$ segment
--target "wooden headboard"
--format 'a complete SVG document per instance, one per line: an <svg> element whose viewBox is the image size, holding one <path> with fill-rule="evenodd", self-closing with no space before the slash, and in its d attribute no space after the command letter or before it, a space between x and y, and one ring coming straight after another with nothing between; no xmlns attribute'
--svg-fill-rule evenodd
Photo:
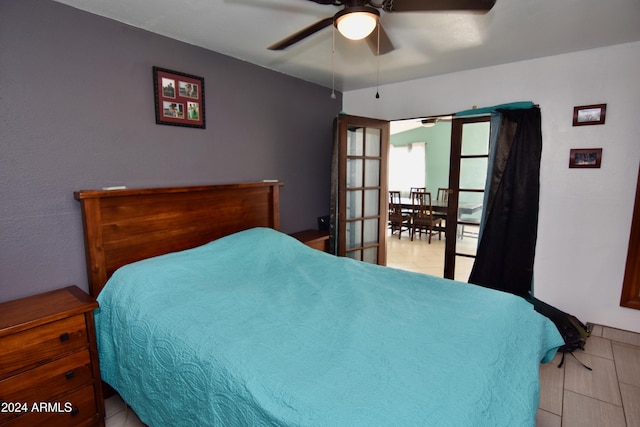
<svg viewBox="0 0 640 427"><path fill-rule="evenodd" d="M81 204L90 295L97 296L113 272L123 265L143 259L195 247L236 232L255 227L268 227L280 230L279 203L279 187L284 184L277 182L260 182L254 183L148 189L104 190L86 190L74 192L74 196Z"/></svg>

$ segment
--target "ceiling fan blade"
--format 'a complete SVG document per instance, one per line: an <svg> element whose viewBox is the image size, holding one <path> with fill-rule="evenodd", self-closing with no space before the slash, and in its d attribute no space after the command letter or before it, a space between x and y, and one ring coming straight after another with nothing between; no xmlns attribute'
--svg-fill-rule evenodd
<svg viewBox="0 0 640 427"><path fill-rule="evenodd" d="M366 39L367 43L374 55L383 55L392 51L394 47L388 35L382 26L383 25L378 25L370 35ZM379 52L378 49L378 31L380 32L379 43Z"/></svg>
<svg viewBox="0 0 640 427"><path fill-rule="evenodd" d="M333 24L333 17L328 17L310 26L305 28L290 36L268 47L269 50L281 50L285 49L290 46L329 26Z"/></svg>
<svg viewBox="0 0 640 427"><path fill-rule="evenodd" d="M497 0L431 0L427 1L423 0L385 0L383 3L383 9L388 12L393 12L448 11L468 11L480 13L487 13L495 4Z"/></svg>
<svg viewBox="0 0 640 427"><path fill-rule="evenodd" d="M342 4L341 3L335 0L309 0L316 3L324 5L334 5L338 6Z"/></svg>

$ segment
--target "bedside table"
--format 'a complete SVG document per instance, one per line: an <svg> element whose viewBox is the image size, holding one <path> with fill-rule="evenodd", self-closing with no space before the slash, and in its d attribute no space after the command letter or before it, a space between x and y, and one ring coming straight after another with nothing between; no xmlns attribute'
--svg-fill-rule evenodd
<svg viewBox="0 0 640 427"><path fill-rule="evenodd" d="M65 288L8 302L0 303L0 426L48 425L63 426L104 426L104 405L98 360L93 312L99 305L94 299L75 286Z"/></svg>
<svg viewBox="0 0 640 427"><path fill-rule="evenodd" d="M290 236L295 238L308 246L321 251L325 252L329 252L329 232L320 230L304 230L290 234Z"/></svg>

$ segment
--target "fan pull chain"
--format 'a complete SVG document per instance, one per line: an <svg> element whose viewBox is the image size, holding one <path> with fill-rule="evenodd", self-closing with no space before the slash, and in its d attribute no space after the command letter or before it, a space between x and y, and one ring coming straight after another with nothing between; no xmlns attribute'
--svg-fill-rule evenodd
<svg viewBox="0 0 640 427"><path fill-rule="evenodd" d="M380 98L379 91L379 83L380 61L380 30L381 30L380 26L380 22L378 20L377 27L377 58L376 57L377 65L377 76L376 89L376 93L375 98L378 99Z"/></svg>
<svg viewBox="0 0 640 427"><path fill-rule="evenodd" d="M335 88L335 26L332 26L332 52L331 57L332 79L332 91L330 97L332 99L336 99Z"/></svg>

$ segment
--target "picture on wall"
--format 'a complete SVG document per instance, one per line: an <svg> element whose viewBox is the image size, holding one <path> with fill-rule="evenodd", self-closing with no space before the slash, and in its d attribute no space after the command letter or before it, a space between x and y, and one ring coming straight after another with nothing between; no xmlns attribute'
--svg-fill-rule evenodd
<svg viewBox="0 0 640 427"><path fill-rule="evenodd" d="M602 148L594 148L590 149L571 149L570 151L569 168L600 168L601 164L602 156Z"/></svg>
<svg viewBox="0 0 640 427"><path fill-rule="evenodd" d="M574 107L573 120L573 126L593 125L604 124L606 115L606 104L593 104L595 105L578 106Z"/></svg>
<svg viewBox="0 0 640 427"><path fill-rule="evenodd" d="M204 78L154 66L153 73L156 123L159 124L190 127L205 128Z"/></svg>

